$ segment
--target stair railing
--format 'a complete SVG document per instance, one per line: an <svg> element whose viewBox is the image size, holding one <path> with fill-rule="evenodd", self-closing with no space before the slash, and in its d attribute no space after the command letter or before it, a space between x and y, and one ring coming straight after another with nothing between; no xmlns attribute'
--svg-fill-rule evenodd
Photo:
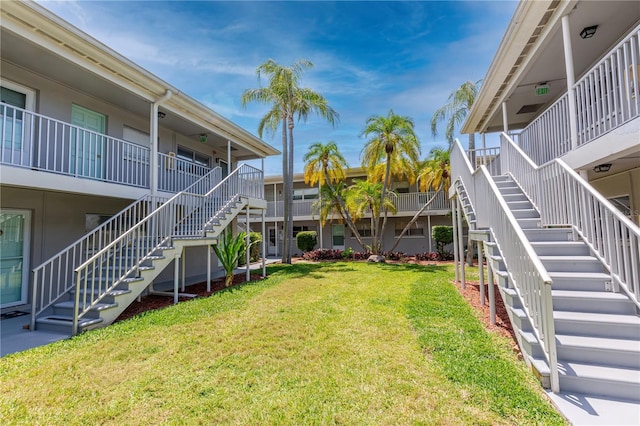
<svg viewBox="0 0 640 426"><path fill-rule="evenodd" d="M551 290L552 280L499 191L484 164L473 172L460 143L456 140L452 149L451 158L452 181L461 180L467 190L469 197L475 208L477 228L488 228L500 250L509 276L509 281L513 286L523 303L524 310L532 325L534 333L539 340L550 369L551 389L556 393L559 389L559 382Z"/></svg>
<svg viewBox="0 0 640 426"><path fill-rule="evenodd" d="M503 171L509 172L540 208L542 226L570 226L590 248L596 257L608 268L615 283L640 307L640 228L625 216L563 161L559 159L555 159L541 166L522 167L522 163L533 164L509 136L501 134L501 150L509 152Z"/></svg>
<svg viewBox="0 0 640 426"><path fill-rule="evenodd" d="M149 195L145 195L97 227L32 270L33 274L31 317L30 329L34 330L36 317L72 288L74 284L73 275L75 267L88 259L95 253L110 243L116 238L132 227L140 218L148 215L153 209L154 203ZM162 204L167 198L156 198L155 204Z"/></svg>
<svg viewBox="0 0 640 426"><path fill-rule="evenodd" d="M232 198L243 196L251 198L263 195L264 188L262 171L247 165L242 165L212 188L207 186L207 182L215 181L214 173L220 174L219 167L213 170L201 180L175 195L81 265L75 269L75 295L72 334L77 334L79 321L106 295L128 279L134 278L142 264L148 259L161 247L169 243L173 237L202 237L205 232L204 226L208 220L207 214L219 210Z"/></svg>

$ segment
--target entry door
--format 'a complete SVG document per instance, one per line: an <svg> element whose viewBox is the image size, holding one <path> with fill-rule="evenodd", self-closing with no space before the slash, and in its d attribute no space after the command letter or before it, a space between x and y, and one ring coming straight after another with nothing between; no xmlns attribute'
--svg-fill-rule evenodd
<svg viewBox="0 0 640 426"><path fill-rule="evenodd" d="M222 178L224 179L229 173L229 169L228 164L226 161L220 160L219 163L220 168L221 166L222 172Z"/></svg>
<svg viewBox="0 0 640 426"><path fill-rule="evenodd" d="M32 120L30 116L27 116L23 110L28 109L28 101L27 94L4 86L0 88L1 93L0 98L0 133L2 141L2 162L16 165L29 166L31 161L31 141L30 128Z"/></svg>
<svg viewBox="0 0 640 426"><path fill-rule="evenodd" d="M71 133L70 154L70 172L79 176L101 179L103 178L104 170L103 171L105 145L104 134L106 130L106 116L74 104L72 107L72 124L88 131L78 130L74 129Z"/></svg>
<svg viewBox="0 0 640 426"><path fill-rule="evenodd" d="M345 246L344 242L345 238L345 228L343 224L332 224L332 249L339 249L343 250Z"/></svg>
<svg viewBox="0 0 640 426"><path fill-rule="evenodd" d="M277 231L276 227L272 226L267 228L269 229L267 231L268 235L268 245L267 243L268 252L267 250L268 255L277 255Z"/></svg>
<svg viewBox="0 0 640 426"><path fill-rule="evenodd" d="M4 308L27 303L27 295L29 271L30 211L2 209L0 213L0 307Z"/></svg>

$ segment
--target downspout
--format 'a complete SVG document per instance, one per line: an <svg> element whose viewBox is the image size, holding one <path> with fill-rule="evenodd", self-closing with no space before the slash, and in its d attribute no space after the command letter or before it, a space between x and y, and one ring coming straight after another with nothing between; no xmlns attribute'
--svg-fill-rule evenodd
<svg viewBox="0 0 640 426"><path fill-rule="evenodd" d="M150 191L153 199L157 198L158 184L158 106L172 97L172 91L167 89L164 95L152 104L150 115L150 175Z"/></svg>

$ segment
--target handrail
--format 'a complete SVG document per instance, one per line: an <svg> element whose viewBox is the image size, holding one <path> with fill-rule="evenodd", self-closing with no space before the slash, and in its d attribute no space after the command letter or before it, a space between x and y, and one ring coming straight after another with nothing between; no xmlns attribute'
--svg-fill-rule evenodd
<svg viewBox="0 0 640 426"><path fill-rule="evenodd" d="M149 188L150 148L61 121L35 112L1 103L0 108L0 132L3 136L4 149L0 151L0 163L57 173L76 177L87 178L137 187Z"/></svg>
<svg viewBox="0 0 640 426"><path fill-rule="evenodd" d="M502 134L501 139L502 148L513 152L508 156L509 161L505 163L505 168L519 183L523 189L531 194L533 202L544 207L540 211L543 226L571 226L590 248L595 255L609 270L613 279L640 308L640 229L583 179L562 160L556 159L543 165L530 168L521 168L523 153L507 135Z"/></svg>
<svg viewBox="0 0 640 426"><path fill-rule="evenodd" d="M158 189L161 191L176 193L181 191L197 181L211 170L208 166L197 164L177 157L173 155L158 153Z"/></svg>
<svg viewBox="0 0 640 426"><path fill-rule="evenodd" d="M523 303L524 310L531 322L534 333L539 340L550 369L552 390L556 393L559 389L559 382L551 290L552 280L496 186L487 169L483 164L473 172L460 143L456 140L452 149L451 158L452 182L469 179L465 185L470 201L475 204L476 219L478 228L489 228L501 252L512 284Z"/></svg>
<svg viewBox="0 0 640 426"><path fill-rule="evenodd" d="M153 210L152 200L149 195L145 195L88 233L54 255L44 262L32 269L33 275L31 318L31 331L35 326L35 318L52 304L62 295L73 287L73 282L71 278L75 265L86 260L96 251L103 247L127 229L137 222L139 218L147 215L149 211ZM155 203L165 202L166 198L155 198Z"/></svg>
<svg viewBox="0 0 640 426"><path fill-rule="evenodd" d="M220 172L218 168L214 169L201 180L177 194L117 238L75 269L75 284L76 288L74 306L73 335L77 333L79 320L106 295L121 283L134 276L145 261L160 247L176 236L185 237L204 237L209 219L232 199L242 196L262 199L264 188L262 171L243 164L212 188L202 184L214 174Z"/></svg>

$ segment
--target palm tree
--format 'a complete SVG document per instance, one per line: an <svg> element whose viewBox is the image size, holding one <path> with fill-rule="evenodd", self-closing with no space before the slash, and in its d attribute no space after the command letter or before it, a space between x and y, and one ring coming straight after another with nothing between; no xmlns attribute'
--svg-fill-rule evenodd
<svg viewBox="0 0 640 426"><path fill-rule="evenodd" d="M420 154L420 145L414 130L414 123L411 118L397 115L391 109L387 116L373 116L367 119L365 128L361 133L366 137L371 137L362 151L362 164L372 176L376 176L376 170L379 170L381 162L385 164L385 171L383 176L380 200L386 199L388 187L391 187L392 170L397 170L401 168L412 169ZM381 225L378 217L375 227L377 235L383 235L386 226L388 210L382 202L382 213L384 217ZM384 250L381 244L379 251ZM374 254L380 254L373 249Z"/></svg>
<svg viewBox="0 0 640 426"><path fill-rule="evenodd" d="M321 225L324 226L328 217L336 210L351 230L361 246L366 249L343 198L344 187L343 183L346 178L346 171L348 164L340 152L335 142L331 141L326 144L319 142L312 144L304 157L305 164L304 173L305 183L313 185L320 182L320 198L314 205L319 212Z"/></svg>
<svg viewBox="0 0 640 426"><path fill-rule="evenodd" d="M435 111L431 119L430 123L432 135L437 136L437 128L440 121L446 120L445 135L451 147L453 143L455 129L463 122L476 99L482 80L476 82L466 81L457 89L449 95L447 103ZM473 153L475 146L475 136L472 132L469 136L469 141L468 150Z"/></svg>
<svg viewBox="0 0 640 426"><path fill-rule="evenodd" d="M421 162L418 173L419 185L420 191L427 191L431 189L435 191L434 195L430 198L414 216L401 232L390 251L394 251L402 238L413 224L435 199L442 190L447 194L450 186L450 151L445 149L437 148L433 148L430 152L429 157L423 162Z"/></svg>
<svg viewBox="0 0 640 426"><path fill-rule="evenodd" d="M258 80L263 75L267 76L268 83L267 87L246 90L242 95L241 101L243 106L253 101L261 103L270 104L271 108L259 123L258 131L260 138L264 129L274 132L282 122L282 130L283 180L285 197L284 208L284 226L283 263L291 263L292 217L291 213L293 202L293 157L294 145L293 130L295 126L295 119L306 121L310 112L315 112L333 125L338 121L338 113L329 106L325 98L311 89L299 87L299 82L303 72L314 65L309 61L302 59L296 62L291 67L285 67L270 59L257 68Z"/></svg>
<svg viewBox="0 0 640 426"><path fill-rule="evenodd" d="M475 81L477 82L466 81L457 89L449 95L448 102L434 112L431 121L431 130L434 137L437 135L437 126L439 121L446 120L445 135L451 148L455 128L463 122L476 99L482 80ZM475 135L470 132L468 145L469 157L472 165L475 165ZM467 253L467 264L472 265L473 259L473 250L469 249ZM471 240L469 236L468 246L472 247Z"/></svg>
<svg viewBox="0 0 640 426"><path fill-rule="evenodd" d="M376 222L378 221L383 210L388 210L396 213L396 206L390 195L396 195L394 191L389 190L383 199L380 194L384 183L365 181L356 181L353 185L349 187L347 194L347 208L351 214L354 221L361 219L368 213L370 214L372 244L371 245L371 250L374 254L378 254L382 252L382 243L383 235L376 226Z"/></svg>

